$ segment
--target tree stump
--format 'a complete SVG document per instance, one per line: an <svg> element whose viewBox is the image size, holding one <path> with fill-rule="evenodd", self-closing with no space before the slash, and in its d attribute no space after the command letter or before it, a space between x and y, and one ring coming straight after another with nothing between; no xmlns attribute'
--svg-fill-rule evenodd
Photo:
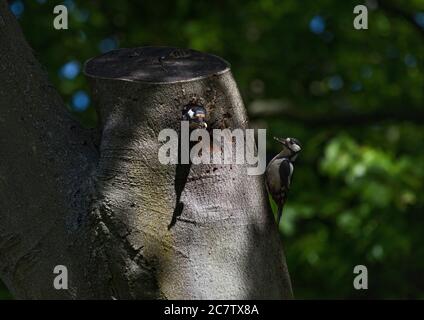
<svg viewBox="0 0 424 320"><path fill-rule="evenodd" d="M90 81L101 124L100 158L96 174L95 193L91 208L92 215L91 272L103 273L109 281L93 280L104 296L120 298L207 299L279 299L292 297L291 286L280 239L269 205L262 176L247 175L246 166L238 164L224 165L162 165L157 158L161 144L158 140L159 131L168 127L180 131L182 111L187 104L194 103L204 106L207 111L209 128L246 129L247 117L243 103L227 62L216 56L191 50L165 47L143 47L141 48L115 50L90 60L85 64L85 73Z"/></svg>

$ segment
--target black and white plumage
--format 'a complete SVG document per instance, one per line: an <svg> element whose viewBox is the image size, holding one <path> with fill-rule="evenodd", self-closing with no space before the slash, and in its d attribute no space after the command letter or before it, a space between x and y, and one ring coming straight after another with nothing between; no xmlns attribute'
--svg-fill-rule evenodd
<svg viewBox="0 0 424 320"><path fill-rule="evenodd" d="M268 191L278 206L278 224L281 218L283 207L287 198L287 195L291 185L294 168L294 163L301 149L300 142L294 138L285 138L287 139L273 138L282 144L283 148L281 152L271 160L267 167L265 175L266 181L266 186Z"/></svg>

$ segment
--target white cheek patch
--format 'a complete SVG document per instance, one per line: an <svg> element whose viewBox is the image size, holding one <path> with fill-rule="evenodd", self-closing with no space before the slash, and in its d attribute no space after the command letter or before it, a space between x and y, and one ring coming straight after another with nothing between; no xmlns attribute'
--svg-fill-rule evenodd
<svg viewBox="0 0 424 320"><path fill-rule="evenodd" d="M294 143L291 147L292 151L297 152L299 152L301 149L299 145L295 144Z"/></svg>
<svg viewBox="0 0 424 320"><path fill-rule="evenodd" d="M195 115L194 110L193 112L191 108L187 113L191 119L192 117L193 119L194 113Z"/></svg>

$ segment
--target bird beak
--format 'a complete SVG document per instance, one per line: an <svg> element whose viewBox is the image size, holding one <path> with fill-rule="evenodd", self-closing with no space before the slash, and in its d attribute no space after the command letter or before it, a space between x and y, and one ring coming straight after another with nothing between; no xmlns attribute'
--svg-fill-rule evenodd
<svg viewBox="0 0 424 320"><path fill-rule="evenodd" d="M202 121L200 122L198 122L197 125L198 129L207 129L207 127L208 127L206 122Z"/></svg>
<svg viewBox="0 0 424 320"><path fill-rule="evenodd" d="M275 137L274 136L274 140L276 140L278 142L284 144L282 145L286 145L286 140L281 138Z"/></svg>

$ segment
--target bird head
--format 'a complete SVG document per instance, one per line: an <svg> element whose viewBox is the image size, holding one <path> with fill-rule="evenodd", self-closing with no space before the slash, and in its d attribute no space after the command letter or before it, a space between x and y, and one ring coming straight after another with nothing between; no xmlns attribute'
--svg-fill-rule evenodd
<svg viewBox="0 0 424 320"><path fill-rule="evenodd" d="M206 109L203 107L199 105L191 105L187 107L188 111L183 114L183 119L191 121L190 122L190 127L192 128L205 129L207 128L206 117Z"/></svg>
<svg viewBox="0 0 424 320"><path fill-rule="evenodd" d="M283 145L283 151L285 151L289 154L286 155L292 157L297 155L301 150L301 145L299 141L295 138L289 138L291 137L285 138L280 138L274 137L274 139Z"/></svg>

